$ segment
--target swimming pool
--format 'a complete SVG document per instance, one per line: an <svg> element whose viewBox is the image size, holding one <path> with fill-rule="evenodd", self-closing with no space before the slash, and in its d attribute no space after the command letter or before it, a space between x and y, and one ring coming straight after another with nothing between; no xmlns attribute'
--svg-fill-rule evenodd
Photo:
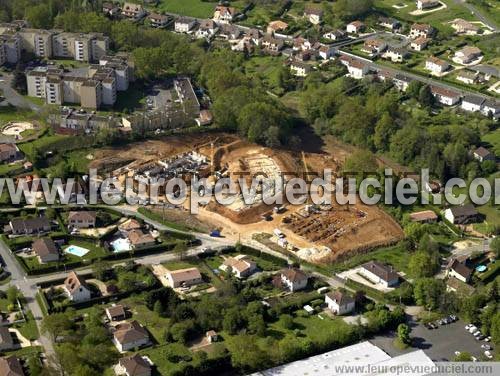
<svg viewBox="0 0 500 376"><path fill-rule="evenodd" d="M68 253L78 257L82 257L86 255L86 254L90 252L90 250L85 248L73 245L71 245L64 249L65 254L66 253Z"/></svg>
<svg viewBox="0 0 500 376"><path fill-rule="evenodd" d="M487 267L488 266L482 265L480 265L476 267L476 271L481 272L482 272L486 271Z"/></svg>
<svg viewBox="0 0 500 376"><path fill-rule="evenodd" d="M111 244L113 248L113 252L115 253L129 251L131 250L131 245L129 240L124 238L119 238L111 242Z"/></svg>

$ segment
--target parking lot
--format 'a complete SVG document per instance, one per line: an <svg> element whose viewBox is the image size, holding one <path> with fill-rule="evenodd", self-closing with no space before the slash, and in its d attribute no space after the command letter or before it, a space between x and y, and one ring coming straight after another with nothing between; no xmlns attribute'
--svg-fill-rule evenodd
<svg viewBox="0 0 500 376"><path fill-rule="evenodd" d="M418 348L423 350L433 361L449 361L454 359L455 355L455 351L467 352L474 356L479 360L484 356L484 350L480 345L492 343L476 340L472 334L465 330L466 323L459 319L457 322L440 326L436 329L429 330L424 326L414 321L410 321L409 324L412 329L411 336L413 339L413 347L402 351L395 348L392 343L394 339L395 333L389 333L375 337L370 341L379 346L390 355L394 356L413 351Z"/></svg>

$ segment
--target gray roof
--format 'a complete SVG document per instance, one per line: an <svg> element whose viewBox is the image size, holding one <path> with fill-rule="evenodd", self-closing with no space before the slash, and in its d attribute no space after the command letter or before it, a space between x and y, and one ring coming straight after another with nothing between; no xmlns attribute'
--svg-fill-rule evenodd
<svg viewBox="0 0 500 376"><path fill-rule="evenodd" d="M466 102L477 105L482 105L485 101L485 99L481 97L472 95L467 95L463 97L463 102Z"/></svg>

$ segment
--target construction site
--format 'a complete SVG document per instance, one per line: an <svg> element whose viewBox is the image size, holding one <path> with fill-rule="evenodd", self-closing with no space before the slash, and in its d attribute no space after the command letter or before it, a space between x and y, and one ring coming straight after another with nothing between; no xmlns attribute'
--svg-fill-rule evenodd
<svg viewBox="0 0 500 376"><path fill-rule="evenodd" d="M196 217L196 223L206 225L196 227L220 229L221 236L236 240L244 239L251 240L254 234L265 233L285 252L291 252L308 261L319 263L327 263L343 259L351 254L366 252L375 247L393 244L403 238L403 233L399 225L387 214L376 206L368 206L361 203L341 206L337 204L316 206L306 202L302 205L266 205L261 199L248 206L242 199L241 192L236 192L237 197L231 205L225 206L212 200L208 205L201 206L195 217L190 213L188 199L184 206L168 209L176 212L170 216L163 206L149 208L168 216L167 220L189 223L191 218ZM120 179L131 177L138 181L146 182L153 177L173 178L178 176L188 182L194 176L205 178L213 182L218 178L225 177L235 181L241 178L245 179L250 187L251 178L259 177L271 181L280 176L286 181L292 177L302 177L307 176L311 179L327 167L334 172L339 171L341 164L334 153L308 153L268 148L246 142L234 135L210 133L212 134L175 136L133 144L125 149L101 149L92 162L93 168L101 168L105 175L114 176ZM263 193L271 195L277 187L267 186ZM134 151L135 159L130 161L130 148ZM344 161L346 154L341 154ZM277 229L281 236L276 236Z"/></svg>

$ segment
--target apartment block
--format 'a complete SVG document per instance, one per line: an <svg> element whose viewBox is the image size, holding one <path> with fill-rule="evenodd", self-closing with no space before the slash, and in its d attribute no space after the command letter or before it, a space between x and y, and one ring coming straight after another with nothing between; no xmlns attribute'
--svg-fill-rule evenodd
<svg viewBox="0 0 500 376"><path fill-rule="evenodd" d="M133 70L128 64L125 57L114 57L106 56L104 60L100 61L101 65L90 65L86 72L82 72L81 70L67 71L53 67L38 67L26 73L27 79L28 95L34 97L45 98L47 103L61 105L66 103L79 104L83 107L93 109L97 109L103 106L113 106L117 98L117 91L124 91L128 89L130 77L133 77Z"/></svg>
<svg viewBox="0 0 500 376"><path fill-rule="evenodd" d="M0 37L0 65L7 63L12 64L16 64L20 60L21 54L21 42L19 36L16 34L2 34Z"/></svg>

